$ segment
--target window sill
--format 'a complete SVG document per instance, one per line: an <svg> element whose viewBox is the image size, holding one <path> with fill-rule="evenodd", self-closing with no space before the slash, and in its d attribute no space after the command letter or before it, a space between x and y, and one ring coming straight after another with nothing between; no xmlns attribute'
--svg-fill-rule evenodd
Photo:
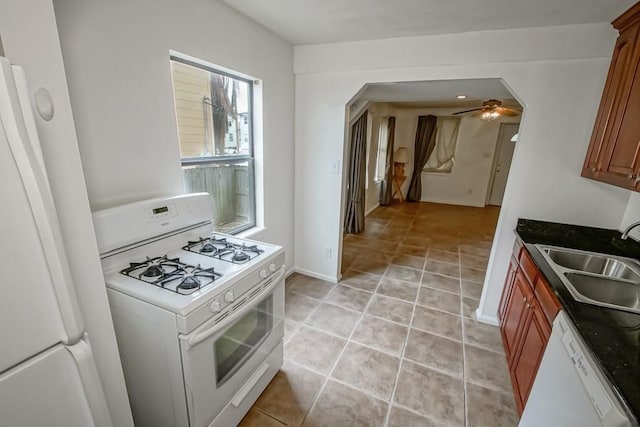
<svg viewBox="0 0 640 427"><path fill-rule="evenodd" d="M267 230L266 229L265 227L256 226L249 229L243 231L235 235L235 237L242 238L250 239L254 238L258 235Z"/></svg>

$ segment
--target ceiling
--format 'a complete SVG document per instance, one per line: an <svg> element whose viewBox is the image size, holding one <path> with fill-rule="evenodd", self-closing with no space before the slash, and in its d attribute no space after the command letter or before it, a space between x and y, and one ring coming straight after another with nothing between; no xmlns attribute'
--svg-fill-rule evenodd
<svg viewBox="0 0 640 427"><path fill-rule="evenodd" d="M637 1L634 0L418 0L237 0L222 0L227 4L269 29L294 45L309 44L455 33L475 31L574 24L610 22Z"/></svg>
<svg viewBox="0 0 640 427"><path fill-rule="evenodd" d="M360 104L360 100L375 102L388 102L393 103L395 107L414 108L479 107L483 100L492 98L502 100L504 105L519 106L513 96L502 83L501 79L471 79L384 83L369 83L358 96L355 102ZM466 99L461 100L456 98L457 95L467 95Z"/></svg>

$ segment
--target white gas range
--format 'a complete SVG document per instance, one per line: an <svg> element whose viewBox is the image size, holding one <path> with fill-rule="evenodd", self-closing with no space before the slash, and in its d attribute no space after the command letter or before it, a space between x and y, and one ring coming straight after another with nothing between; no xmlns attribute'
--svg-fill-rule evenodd
<svg viewBox="0 0 640 427"><path fill-rule="evenodd" d="M284 310L284 250L278 246L238 238L213 232L211 221L213 210L210 196L204 192L175 197L143 201L94 213L94 220L117 339L135 421L137 426L231 426L239 422L281 366Z"/></svg>

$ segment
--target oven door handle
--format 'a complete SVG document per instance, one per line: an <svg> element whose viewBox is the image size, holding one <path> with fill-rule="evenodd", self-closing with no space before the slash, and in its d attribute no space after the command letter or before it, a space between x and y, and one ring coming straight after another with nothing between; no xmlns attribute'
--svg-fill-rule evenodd
<svg viewBox="0 0 640 427"><path fill-rule="evenodd" d="M262 298L255 298L252 302L233 313L217 324L213 319L203 325L190 334L188 335L179 335L180 340L186 341L188 348L192 347L206 340L211 336L234 322L243 315L245 314L247 308L251 308L259 304ZM280 282L283 278L285 273L285 269L283 265L277 273L261 282L259 286L266 286L259 295L265 295L271 292Z"/></svg>

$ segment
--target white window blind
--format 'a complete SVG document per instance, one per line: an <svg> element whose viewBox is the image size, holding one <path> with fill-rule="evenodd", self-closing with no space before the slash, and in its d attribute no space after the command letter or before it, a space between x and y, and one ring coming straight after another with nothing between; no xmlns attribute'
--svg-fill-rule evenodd
<svg viewBox="0 0 640 427"><path fill-rule="evenodd" d="M436 125L436 142L435 147L428 160L423 170L427 172L437 172L450 173L453 167L456 144L457 144L460 122L460 118L444 117L438 117Z"/></svg>

